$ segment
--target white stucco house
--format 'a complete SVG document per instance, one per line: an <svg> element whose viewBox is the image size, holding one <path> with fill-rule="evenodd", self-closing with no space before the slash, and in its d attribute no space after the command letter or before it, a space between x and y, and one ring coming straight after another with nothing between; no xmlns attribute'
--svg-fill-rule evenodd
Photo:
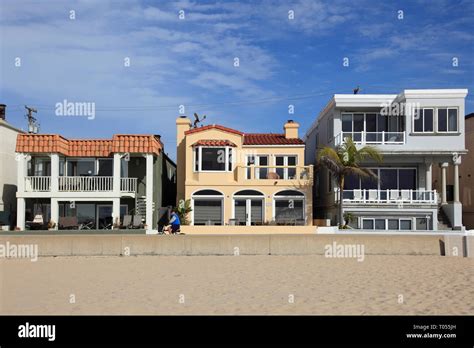
<svg viewBox="0 0 474 348"><path fill-rule="evenodd" d="M326 146L337 147L349 136L358 146L371 145L377 148L383 156L383 163L367 162L362 165L372 169L378 176L378 180L369 180L352 177L346 178L344 199L344 212L350 212L354 218L350 224L351 228L369 230L421 230L462 229L462 207L459 197L459 168L463 155L467 153L465 146L465 99L468 93L468 89L409 89L397 94L337 94L333 96L308 130L304 139L306 146L306 164L316 164L318 149ZM335 225L337 213L337 185L329 171L322 166L315 174L314 211L315 218L328 219ZM442 171L441 183L434 187L432 175L434 166L440 166ZM452 171L455 179L452 192L447 192L446 171Z"/></svg>
<svg viewBox="0 0 474 348"><path fill-rule="evenodd" d="M0 226L6 226L13 227L15 223L16 208L17 174L15 169L17 164L16 161L15 150L17 135L24 132L6 121L6 107L4 104L0 104L0 191Z"/></svg>

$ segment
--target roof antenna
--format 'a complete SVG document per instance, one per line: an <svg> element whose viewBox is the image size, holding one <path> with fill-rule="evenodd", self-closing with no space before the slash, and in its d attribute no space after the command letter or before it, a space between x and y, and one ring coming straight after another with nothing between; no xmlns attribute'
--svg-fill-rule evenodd
<svg viewBox="0 0 474 348"><path fill-rule="evenodd" d="M193 128L197 128L200 123L202 127L202 120L203 122L206 118L206 115L205 115L201 118L199 117L197 113L194 113L195 120L194 120L193 124Z"/></svg>
<svg viewBox="0 0 474 348"><path fill-rule="evenodd" d="M361 87L357 86L358 87L353 89L353 94L355 95L359 93L360 89L360 88Z"/></svg>
<svg viewBox="0 0 474 348"><path fill-rule="evenodd" d="M24 116L26 116L28 120L28 133L33 134L37 134L39 130L39 124L37 120L32 114L33 113L37 113L37 109L30 107L29 107L25 105L25 109L27 109L28 114Z"/></svg>

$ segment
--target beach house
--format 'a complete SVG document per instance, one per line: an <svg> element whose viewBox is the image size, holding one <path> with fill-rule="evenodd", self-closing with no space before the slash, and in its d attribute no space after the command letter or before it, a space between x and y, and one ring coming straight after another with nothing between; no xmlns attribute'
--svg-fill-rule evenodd
<svg viewBox="0 0 474 348"><path fill-rule="evenodd" d="M19 134L16 141L17 175L18 186L17 197L17 228L22 230L29 225L44 228L51 221L50 228L107 229L124 225L124 216L134 216L133 222L129 220L125 225L133 224L137 227L149 230L157 228L159 207L175 204L176 166L163 151L163 145L159 136L147 135L117 134L111 139L68 139L58 134Z"/></svg>
<svg viewBox="0 0 474 348"><path fill-rule="evenodd" d="M337 94L332 97L304 136L306 147L306 164L316 164L319 149L326 146L337 148L349 137L359 146L371 145L377 148L383 156L383 163L367 161L362 164L377 175L377 181L353 176L346 178L343 199L344 211L352 228L368 230L430 230L462 228L462 206L459 196L459 167L466 152L465 143L465 100L468 89L410 89L397 94ZM314 210L316 218L329 219L334 225L336 218L337 186L328 168L320 167L315 174ZM453 178L452 195L448 200L446 174L451 170ZM441 178L435 188L433 184L433 168L440 166Z"/></svg>
<svg viewBox="0 0 474 348"><path fill-rule="evenodd" d="M299 124L291 120L284 124L283 133L248 133L215 124L196 127L192 127L189 117L181 116L176 119L177 129L177 144L178 180L177 193L178 200L190 200L192 211L189 216L191 225L264 225L268 224L289 225L312 225L312 181L313 169L312 165L304 165L305 144L298 136Z"/></svg>

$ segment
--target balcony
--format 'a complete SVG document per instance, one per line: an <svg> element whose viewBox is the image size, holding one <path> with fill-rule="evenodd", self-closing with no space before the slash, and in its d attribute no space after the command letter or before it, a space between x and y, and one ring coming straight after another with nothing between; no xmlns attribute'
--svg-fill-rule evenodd
<svg viewBox="0 0 474 348"><path fill-rule="evenodd" d="M113 176L60 176L58 179L58 192L113 192ZM27 176L25 179L25 192L51 192L51 176ZM137 189L137 178L120 178L120 193L135 193Z"/></svg>
<svg viewBox="0 0 474 348"><path fill-rule="evenodd" d="M400 145L405 144L405 132L387 132L384 131L380 132L342 132L337 135L334 140L336 147L342 144L345 138L351 137L356 144L366 145Z"/></svg>
<svg viewBox="0 0 474 348"><path fill-rule="evenodd" d="M310 182L313 177L313 166L260 166L253 165L249 166L237 166L236 170L237 176L236 180L240 182L255 180L261 183L267 182L268 183L272 183L276 181L299 181Z"/></svg>
<svg viewBox="0 0 474 348"><path fill-rule="evenodd" d="M355 204L395 204L399 205L406 204L432 204L434 205L438 203L438 195L435 189L430 191L421 189L415 190L401 189L403 190L395 189L380 190L374 189L356 189L354 190L344 190L343 195L343 199L344 203ZM336 192L336 199L337 201L338 192Z"/></svg>

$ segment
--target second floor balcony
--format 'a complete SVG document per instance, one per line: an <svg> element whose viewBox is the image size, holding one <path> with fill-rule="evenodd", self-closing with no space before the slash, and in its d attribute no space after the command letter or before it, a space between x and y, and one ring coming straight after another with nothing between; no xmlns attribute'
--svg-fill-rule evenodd
<svg viewBox="0 0 474 348"><path fill-rule="evenodd" d="M397 205L410 204L430 204L434 205L438 204L438 195L436 190L426 190L420 189L416 190L406 189L356 189L352 190L344 190L343 195L343 199L344 203L355 204L393 204ZM338 198L339 192L336 190L336 201Z"/></svg>
<svg viewBox="0 0 474 348"><path fill-rule="evenodd" d="M113 181L113 176L61 176L57 178L58 182L56 187L58 192L113 192L114 188ZM51 176L27 176L24 178L25 182L25 192L52 192L52 181ZM120 192L133 194L137 192L137 178L127 178L120 178Z"/></svg>
<svg viewBox="0 0 474 348"><path fill-rule="evenodd" d="M378 132L367 132L364 131L360 132L341 132L334 138L335 146L341 145L344 141L344 139L351 137L353 141L357 144L366 145L402 145L406 143L405 132L390 132L386 131Z"/></svg>

